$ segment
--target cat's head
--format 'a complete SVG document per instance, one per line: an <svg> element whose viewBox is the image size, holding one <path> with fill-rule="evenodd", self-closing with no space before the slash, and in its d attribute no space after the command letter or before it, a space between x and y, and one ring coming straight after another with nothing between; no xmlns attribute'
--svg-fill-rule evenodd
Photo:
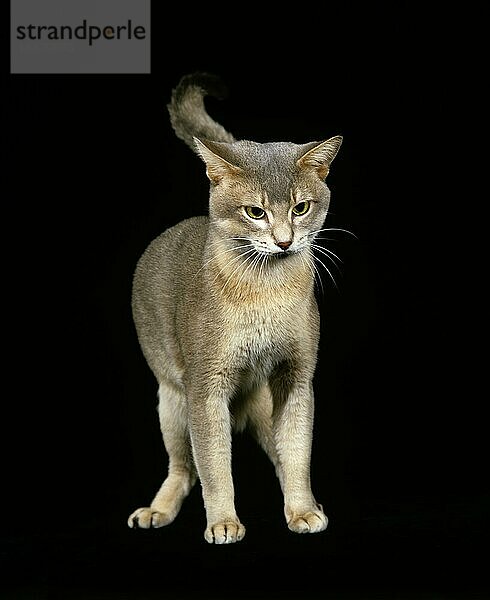
<svg viewBox="0 0 490 600"><path fill-rule="evenodd" d="M330 166L343 140L339 135L325 141L300 144L285 142L261 143L246 141L228 143L194 139L199 154L205 163L207 175L211 183L210 196L210 217L213 227L217 227L225 238L238 240L248 240L256 252L273 257L282 257L299 252L308 247L313 238L314 233L322 227L329 207L330 192L325 182Z"/></svg>

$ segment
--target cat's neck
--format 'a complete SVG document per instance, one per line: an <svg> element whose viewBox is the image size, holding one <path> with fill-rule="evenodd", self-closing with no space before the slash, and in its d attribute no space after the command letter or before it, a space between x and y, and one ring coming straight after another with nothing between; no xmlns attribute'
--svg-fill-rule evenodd
<svg viewBox="0 0 490 600"><path fill-rule="evenodd" d="M204 275L214 294L218 297L231 302L262 304L276 303L278 298L288 298L293 302L300 298L306 298L314 292L314 267L309 253L296 253L281 258L259 254L246 247L246 243L227 238L211 230L208 239L203 266Z"/></svg>

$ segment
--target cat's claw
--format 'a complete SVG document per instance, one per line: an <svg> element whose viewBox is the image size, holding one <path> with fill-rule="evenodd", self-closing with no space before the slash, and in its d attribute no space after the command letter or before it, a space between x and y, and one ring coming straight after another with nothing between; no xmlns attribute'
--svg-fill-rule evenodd
<svg viewBox="0 0 490 600"><path fill-rule="evenodd" d="M207 527L204 534L205 539L208 543L221 544L230 544L242 540L245 534L245 527L238 521L223 521Z"/></svg>
<svg viewBox="0 0 490 600"><path fill-rule="evenodd" d="M144 507L138 509L131 514L128 520L128 526L135 529L137 528L146 529L163 527L173 520L163 513L154 510L149 507Z"/></svg>
<svg viewBox="0 0 490 600"><path fill-rule="evenodd" d="M288 522L288 526L291 531L298 533L316 533L325 530L328 524L328 519L322 511L317 509L301 514L294 515Z"/></svg>

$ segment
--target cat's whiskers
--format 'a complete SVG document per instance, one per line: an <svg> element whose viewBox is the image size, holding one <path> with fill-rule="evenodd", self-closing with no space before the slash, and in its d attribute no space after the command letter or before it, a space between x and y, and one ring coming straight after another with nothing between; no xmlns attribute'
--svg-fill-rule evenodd
<svg viewBox="0 0 490 600"><path fill-rule="evenodd" d="M194 276L196 276L204 269L214 261L219 259L223 255L230 252L241 249L250 247L254 248L252 243L225 249L218 253L213 255L209 260L207 260L195 274ZM242 254L240 252L240 257Z"/></svg>
<svg viewBox="0 0 490 600"><path fill-rule="evenodd" d="M221 291L224 292L233 279L237 276L233 288L230 292L230 296L239 293L240 287L246 278L254 278L254 286L259 282L268 284L268 279L264 276L266 265L268 264L271 254L258 250L254 246L254 251L248 251L243 253L228 263L227 268L232 263L241 258L245 255L251 253L248 257L239 264L228 277ZM240 268L243 271L240 273Z"/></svg>
<svg viewBox="0 0 490 600"><path fill-rule="evenodd" d="M312 249L309 249L310 255L312 258L314 262L313 263L315 270L317 273L319 277L320 275L315 263L317 263L322 266L326 270L334 285L338 291L338 287L334 277L333 277L332 273L324 263L319 257L315 255Z"/></svg>
<svg viewBox="0 0 490 600"><path fill-rule="evenodd" d="M316 250L330 260L339 271L340 271L340 267L339 266L332 257L334 257L341 263L343 262L337 255L328 249L321 246L317 244L312 243L311 246L314 250Z"/></svg>
<svg viewBox="0 0 490 600"><path fill-rule="evenodd" d="M221 289L222 294L237 271L252 259L255 257L256 250L253 248L245 252L236 257L226 265L227 267L231 264L237 260L239 260L239 263L228 277L225 283ZM223 271L221 267L214 281L219 277ZM240 259L247 254L251 254L244 259L246 260L241 261Z"/></svg>
<svg viewBox="0 0 490 600"><path fill-rule="evenodd" d="M261 257L260 253L256 253L252 258L252 260L244 269L241 274L239 278L236 282L232 292L232 295L239 291L241 283L247 273L251 268L253 272L258 261ZM245 267L245 262L244 265Z"/></svg>
<svg viewBox="0 0 490 600"><path fill-rule="evenodd" d="M308 248L308 255L310 259L308 262L310 266L310 269L312 269L314 278L319 284L321 289L322 294L324 294L324 288L322 279L321 274L315 263L316 258L311 248Z"/></svg>
<svg viewBox="0 0 490 600"><path fill-rule="evenodd" d="M306 253L301 252L300 255L303 264L310 270L312 277L314 281L318 279L319 284L323 295L324 292L323 283L314 263L314 258L310 249L308 248Z"/></svg>
<svg viewBox="0 0 490 600"><path fill-rule="evenodd" d="M353 236L354 238L358 239L356 235L352 232L348 230L341 228L323 228L321 229L315 230L306 234L309 236L315 236L319 233L324 232L330 232L337 231L346 233Z"/></svg>
<svg viewBox="0 0 490 600"><path fill-rule="evenodd" d="M324 228L312 231L306 234L301 239L308 238L309 243L308 248L308 252L312 260L316 275L321 283L320 271L315 264L321 265L326 270L336 289L339 289L331 271L316 253L318 253L329 259L330 262L335 266L339 273L342 271L336 261L343 263L342 259L330 249L315 242L319 240L336 241L334 238L319 237L318 234L324 232L340 232L348 234L358 239L354 233L346 229L332 227L328 228Z"/></svg>
<svg viewBox="0 0 490 600"><path fill-rule="evenodd" d="M261 259L260 265L259 267L258 280L261 281L262 274L264 267L267 263L269 259L269 257L267 254L263 253L261 255L260 253Z"/></svg>

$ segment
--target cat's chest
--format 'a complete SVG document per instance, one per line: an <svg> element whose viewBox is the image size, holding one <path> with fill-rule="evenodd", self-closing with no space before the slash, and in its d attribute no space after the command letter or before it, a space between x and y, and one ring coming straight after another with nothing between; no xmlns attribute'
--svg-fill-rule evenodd
<svg viewBox="0 0 490 600"><path fill-rule="evenodd" d="M303 326L300 319L295 320L291 312L276 306L272 309L265 308L249 308L234 312L225 317L223 327L226 332L225 336L228 341L229 354L239 361L249 362L253 364L274 362L284 358L295 339L302 336Z"/></svg>

